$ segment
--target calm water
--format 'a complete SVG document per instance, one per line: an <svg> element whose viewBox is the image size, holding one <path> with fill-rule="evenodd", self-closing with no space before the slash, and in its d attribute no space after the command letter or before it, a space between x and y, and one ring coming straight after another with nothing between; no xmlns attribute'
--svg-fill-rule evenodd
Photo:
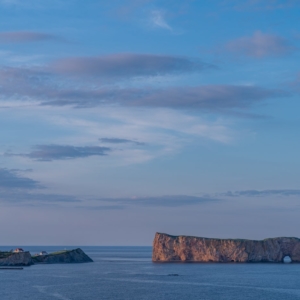
<svg viewBox="0 0 300 300"><path fill-rule="evenodd" d="M25 299L60 299L64 300L75 299L146 299L193 299L214 300L251 299L255 300L266 299L277 300L300 299L300 264L152 264L151 259L151 247L81 247L96 263L85 264L47 265L38 265L25 268L20 271L0 270L0 300ZM41 250L52 251L58 250L65 247L25 247L33 253ZM13 247L1 247L2 251ZM177 274L180 276L167 276L170 274Z"/></svg>

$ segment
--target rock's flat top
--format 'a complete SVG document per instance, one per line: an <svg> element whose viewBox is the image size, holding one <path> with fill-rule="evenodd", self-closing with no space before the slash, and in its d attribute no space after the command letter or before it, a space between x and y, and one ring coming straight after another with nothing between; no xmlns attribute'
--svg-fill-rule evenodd
<svg viewBox="0 0 300 300"><path fill-rule="evenodd" d="M72 250L65 250L44 255L33 256L32 259L35 264L42 263L47 264L68 263L80 263L93 262L93 260L88 256L79 248Z"/></svg>
<svg viewBox="0 0 300 300"><path fill-rule="evenodd" d="M186 236L174 236L163 233L156 233L153 244L153 249L152 260L155 262L283 262L284 256L290 256L293 262L300 262L300 239L293 237L287 237L271 238L263 240L231 239L220 239Z"/></svg>

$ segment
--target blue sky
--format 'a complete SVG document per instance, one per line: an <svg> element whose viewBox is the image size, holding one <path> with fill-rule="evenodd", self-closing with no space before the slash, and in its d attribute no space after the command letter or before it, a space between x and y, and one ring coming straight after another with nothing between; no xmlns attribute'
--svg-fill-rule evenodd
<svg viewBox="0 0 300 300"><path fill-rule="evenodd" d="M0 5L0 122L1 129L0 158L0 225L8 231L2 235L1 244L26 245L150 245L156 231L199 236L259 239L274 236L297 236L300 189L299 90L300 76L299 56L300 34L299 22L300 2L291 0L222 0L206 1L148 0L76 1L1 0Z"/></svg>

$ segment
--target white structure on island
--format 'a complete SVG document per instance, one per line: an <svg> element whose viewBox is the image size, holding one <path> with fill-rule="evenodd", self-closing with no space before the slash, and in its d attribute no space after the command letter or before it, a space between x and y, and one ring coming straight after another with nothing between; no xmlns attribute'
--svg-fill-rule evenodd
<svg viewBox="0 0 300 300"><path fill-rule="evenodd" d="M41 255L47 255L49 254L45 251L42 251L38 254Z"/></svg>
<svg viewBox="0 0 300 300"><path fill-rule="evenodd" d="M17 248L12 252L17 253L23 252L25 251L21 248Z"/></svg>

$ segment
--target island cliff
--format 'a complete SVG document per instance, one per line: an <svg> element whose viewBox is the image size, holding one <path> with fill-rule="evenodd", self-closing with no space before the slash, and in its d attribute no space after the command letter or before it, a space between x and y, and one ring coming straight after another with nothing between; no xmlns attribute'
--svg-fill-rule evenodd
<svg viewBox="0 0 300 300"><path fill-rule="evenodd" d="M79 248L72 250L65 250L48 254L44 255L33 256L32 259L35 265L36 264L42 263L44 264L48 264L69 263L80 263L93 262L93 260L88 256Z"/></svg>
<svg viewBox="0 0 300 300"><path fill-rule="evenodd" d="M162 233L156 233L153 244L153 251L152 258L153 262L235 262L247 263L248 262L283 262L284 257L289 256L293 262L300 262L300 239L292 237L287 237L271 238L263 240L229 239L218 239L198 237L188 236L174 236Z"/></svg>
<svg viewBox="0 0 300 300"><path fill-rule="evenodd" d="M32 258L30 253L28 252L15 253L13 252L0 252L0 266L29 266L33 264Z"/></svg>
<svg viewBox="0 0 300 300"><path fill-rule="evenodd" d="M30 266L30 265L43 263L44 264L50 264L73 263L80 263L93 262L93 260L88 256L79 248L72 250L65 250L44 255L37 255L31 256L30 252L26 251L26 252L0 252L0 266L7 266L11 267L18 266Z"/></svg>

